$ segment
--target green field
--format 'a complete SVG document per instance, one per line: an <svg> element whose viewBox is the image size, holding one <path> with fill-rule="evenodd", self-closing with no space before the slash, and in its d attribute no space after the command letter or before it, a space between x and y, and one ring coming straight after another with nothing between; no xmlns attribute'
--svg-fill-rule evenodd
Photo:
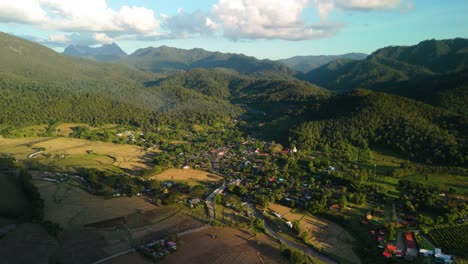
<svg viewBox="0 0 468 264"><path fill-rule="evenodd" d="M435 244L436 246L441 248L443 252L448 254L452 254L466 258L468 257L468 251L467 253L468 245L468 225L462 225L453 227L437 228L431 230L428 234L430 238Z"/></svg>

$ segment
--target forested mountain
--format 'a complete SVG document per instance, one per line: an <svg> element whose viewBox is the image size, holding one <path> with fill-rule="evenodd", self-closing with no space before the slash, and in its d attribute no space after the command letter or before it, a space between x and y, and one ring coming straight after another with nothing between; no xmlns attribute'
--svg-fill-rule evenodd
<svg viewBox="0 0 468 264"><path fill-rule="evenodd" d="M95 47L95 48L87 46L79 45L70 45L64 49L63 54L72 56L85 58L92 59L99 61L116 61L127 55L115 42L111 44L106 44L100 47Z"/></svg>
<svg viewBox="0 0 468 264"><path fill-rule="evenodd" d="M468 155L467 137L468 133L467 128L468 120L466 115L462 116L455 115L442 109L399 96L358 89L348 93L331 98L321 104L316 110L312 109L308 116L309 121L291 130L293 143L304 149L315 149L327 151L333 148L344 155L351 155L353 146L363 149L373 146L378 146L392 149L404 155L410 159L427 163L463 165L467 163Z"/></svg>
<svg viewBox="0 0 468 264"><path fill-rule="evenodd" d="M214 52L207 51L199 48L188 50L174 48L163 46L157 48L151 47L138 50L120 61L134 66L142 70L160 73L170 73L183 71L187 71L194 68L206 68L210 69L217 68L224 68L229 69L241 74L260 77L290 78L295 72L282 63L269 60L259 60L253 57L249 57L241 54L237 54Z"/></svg>
<svg viewBox="0 0 468 264"><path fill-rule="evenodd" d="M463 39L462 38L447 40L430 40L424 41L415 46L401 47L389 47L378 50L370 55L365 60L357 61L335 61L307 73L302 78L311 82L332 90L341 91L345 91L361 87L361 88L374 89L380 86L389 86L389 83L394 83L411 80L434 77L449 74L455 74L465 70L468 64L468 39Z"/></svg>
<svg viewBox="0 0 468 264"><path fill-rule="evenodd" d="M328 55L306 56L295 56L290 58L278 60L284 63L293 69L301 72L306 73L312 70L329 63L335 60L341 59L360 60L364 59L369 55L362 53L346 53L348 54L336 55Z"/></svg>
<svg viewBox="0 0 468 264"><path fill-rule="evenodd" d="M129 123L148 126L159 123L190 122L210 122L237 113L239 109L220 99L209 97L195 91L180 87L145 87L144 83L158 79L160 75L140 71L128 66L116 64L95 62L88 60L70 57L59 54L45 47L20 38L0 33L0 54L2 58L0 65L0 124L45 123L59 121L69 121L91 123Z"/></svg>

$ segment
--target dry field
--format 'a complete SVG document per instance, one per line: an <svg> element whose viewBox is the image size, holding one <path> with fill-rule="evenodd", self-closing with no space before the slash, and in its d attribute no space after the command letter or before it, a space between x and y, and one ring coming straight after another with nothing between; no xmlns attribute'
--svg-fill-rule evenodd
<svg viewBox="0 0 468 264"><path fill-rule="evenodd" d="M207 263L220 264L231 264L238 263L242 264L259 263L288 263L282 256L279 248L279 244L262 234L257 238L248 231L232 228L217 228L211 227L202 231L180 236L181 245L176 252L168 256L162 263L171 264L177 264L181 263L188 264L203 264ZM212 234L216 234L216 238L212 238Z"/></svg>
<svg viewBox="0 0 468 264"><path fill-rule="evenodd" d="M105 220L125 216L134 213L139 210L151 210L156 207L141 198L133 197L125 197L107 200L102 197L92 195L76 187L63 183L59 184L37 180L33 180L33 182L40 192L41 196L45 203L45 220L49 220L57 223L66 228L76 226L80 226Z"/></svg>
<svg viewBox="0 0 468 264"><path fill-rule="evenodd" d="M103 263L106 264L126 264L130 263L135 264L154 264L154 262L147 258L136 252L126 254L109 260Z"/></svg>
<svg viewBox="0 0 468 264"><path fill-rule="evenodd" d="M353 263L360 263L360 260L352 250L354 240L350 234L345 229L338 225L327 220L311 216L291 212L291 208L276 204L272 204L268 208L280 214L285 219L292 222L292 221L296 220L300 221L300 225L303 231L307 232L308 236L307 239L316 248L345 259Z"/></svg>
<svg viewBox="0 0 468 264"><path fill-rule="evenodd" d="M98 167L115 166L121 168L136 170L143 169L149 169L153 166L150 163L155 152L149 152L144 150L138 146L105 142L99 142L80 139L60 137L58 138L18 138L12 139L0 137L0 150L4 153L10 153L20 160L26 159L28 155L35 152L39 149L45 149L43 154L59 155L64 154L65 158L53 158L55 159L46 158L41 154L36 156L37 160L44 161L49 164L64 168L64 169L76 166ZM90 152L94 154L87 154Z"/></svg>
<svg viewBox="0 0 468 264"><path fill-rule="evenodd" d="M188 184L193 185L211 183L216 183L224 179L220 176L203 171L191 169L168 169L161 173L156 175L152 175L151 178L156 179L163 181L165 180L180 181L186 181Z"/></svg>
<svg viewBox="0 0 468 264"><path fill-rule="evenodd" d="M144 213L142 217L146 220L140 224L135 225L135 219L126 218L128 226L132 235L133 240L138 242L151 241L165 238L170 235L188 231L205 226L209 221L203 208L193 209L176 206L165 206Z"/></svg>

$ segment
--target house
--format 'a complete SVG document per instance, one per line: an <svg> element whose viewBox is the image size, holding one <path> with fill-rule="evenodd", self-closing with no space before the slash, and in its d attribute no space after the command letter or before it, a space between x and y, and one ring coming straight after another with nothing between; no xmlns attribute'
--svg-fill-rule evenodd
<svg viewBox="0 0 468 264"><path fill-rule="evenodd" d="M397 251L398 249L396 246L389 244L386 245L386 250L393 253Z"/></svg>
<svg viewBox="0 0 468 264"><path fill-rule="evenodd" d="M170 241L166 243L169 249L174 250L178 249L177 248L177 246L176 242Z"/></svg>
<svg viewBox="0 0 468 264"><path fill-rule="evenodd" d="M406 252L406 256L411 257L417 257L418 253L417 246L414 236L412 232L406 232L405 235Z"/></svg>
<svg viewBox="0 0 468 264"><path fill-rule="evenodd" d="M287 155L291 152L288 150L282 150L281 153L285 155Z"/></svg>
<svg viewBox="0 0 468 264"><path fill-rule="evenodd" d="M201 202L201 199L197 198L194 198L190 200L189 199L189 203L191 207L192 208Z"/></svg>
<svg viewBox="0 0 468 264"><path fill-rule="evenodd" d="M452 256L444 254L442 252L440 248L435 248L434 251L434 262L437 263L453 263Z"/></svg>
<svg viewBox="0 0 468 264"><path fill-rule="evenodd" d="M427 256L431 256L435 253L433 251L425 249L420 249L419 251L420 255L427 257Z"/></svg>

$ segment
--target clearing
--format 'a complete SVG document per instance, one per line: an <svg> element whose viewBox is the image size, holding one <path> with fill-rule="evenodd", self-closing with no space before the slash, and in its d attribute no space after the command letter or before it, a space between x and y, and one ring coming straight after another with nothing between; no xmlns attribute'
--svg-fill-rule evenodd
<svg viewBox="0 0 468 264"><path fill-rule="evenodd" d="M156 179L162 181L170 180L175 181L186 181L190 185L204 184L211 183L217 183L224 179L221 176L207 172L199 170L189 169L176 169L172 168L164 171L159 174L150 176L151 178Z"/></svg>
<svg viewBox="0 0 468 264"><path fill-rule="evenodd" d="M280 214L282 218L292 222L293 221L298 220L303 231L307 233L307 241L317 249L323 251L332 256L338 257L340 259L344 259L351 263L360 263L360 259L352 250L354 241L353 237L342 227L332 222L317 217L291 212L291 208L276 204L272 204L267 208Z"/></svg>
<svg viewBox="0 0 468 264"><path fill-rule="evenodd" d="M279 248L279 244L263 234L256 236L249 231L235 228L219 228L211 227L202 231L181 236L180 241L181 245L175 253L168 255L162 263L172 264L173 263L199 264L210 263L229 264L240 263L244 264L255 263L288 263L283 257ZM215 234L216 238L211 237Z"/></svg>
<svg viewBox="0 0 468 264"><path fill-rule="evenodd" d="M134 213L138 211L145 211L157 208L140 197L125 197L110 199L105 199L104 197L92 195L77 187L64 183L56 183L37 180L31 181L38 189L45 204L44 215L44 219L60 224L64 228L76 226L80 226L105 220L120 217Z"/></svg>
<svg viewBox="0 0 468 264"><path fill-rule="evenodd" d="M27 159L29 155L43 149L43 152L35 156L34 159L42 163L60 168L66 170L72 170L74 166L89 167L101 169L109 169L116 167L133 170L150 169L154 166L150 163L154 154L157 151L145 151L139 146L123 144L117 144L106 142L92 141L81 139L60 137L56 138L39 137L35 138L15 138L13 139L0 137L0 148L3 153L9 153L19 160Z"/></svg>

